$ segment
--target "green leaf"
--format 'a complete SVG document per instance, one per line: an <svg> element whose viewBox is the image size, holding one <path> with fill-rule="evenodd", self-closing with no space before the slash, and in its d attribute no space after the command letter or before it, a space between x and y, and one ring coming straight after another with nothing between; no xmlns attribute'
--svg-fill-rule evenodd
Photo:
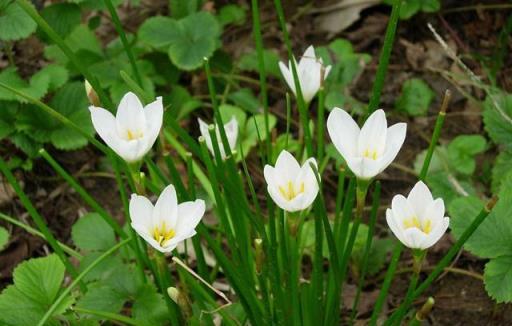
<svg viewBox="0 0 512 326"><path fill-rule="evenodd" d="M5 41L10 41L19 40L27 37L35 31L37 26L30 16L14 1L10 0L0 0L0 40Z"/></svg>
<svg viewBox="0 0 512 326"><path fill-rule="evenodd" d="M279 78L281 74L279 67L279 56L275 50L265 49L263 53L265 66L265 71L267 75L272 76ZM251 52L243 54L239 59L237 65L239 69L244 71L259 72L259 66L257 52L252 50Z"/></svg>
<svg viewBox="0 0 512 326"><path fill-rule="evenodd" d="M85 251L106 251L115 245L115 235L112 229L98 213L90 213L83 216L73 225L71 235L72 235L72 239L76 246Z"/></svg>
<svg viewBox="0 0 512 326"><path fill-rule="evenodd" d="M65 268L58 256L54 254L46 257L33 259L22 263L15 269L13 275L14 283L19 291L29 298L42 305L51 305L55 300L64 277Z"/></svg>
<svg viewBox="0 0 512 326"><path fill-rule="evenodd" d="M123 264L121 258L118 256L112 256L112 257L101 262L96 266L84 277L84 281L88 282L100 280L107 280L119 270L123 268ZM80 269L81 273L84 270L98 258L104 252L98 251L92 251L84 256L80 263Z"/></svg>
<svg viewBox="0 0 512 326"><path fill-rule="evenodd" d="M6 288L0 295L0 324L8 326L19 326L36 325L44 315L46 313L47 307L41 305L25 295L15 286L11 285Z"/></svg>
<svg viewBox="0 0 512 326"><path fill-rule="evenodd" d="M3 227L0 226L0 250L1 252L8 243L9 239L9 234L7 230Z"/></svg>
<svg viewBox="0 0 512 326"><path fill-rule="evenodd" d="M239 126L239 133L243 132L246 123L247 117L246 113L240 108L236 106L225 104L223 104L219 106L219 111L221 115L221 118L224 124L228 123L234 116L237 121Z"/></svg>
<svg viewBox="0 0 512 326"><path fill-rule="evenodd" d="M499 107L496 107L491 97L488 95L484 102L484 109L483 116L484 126L490 137L495 143L505 145L508 149L512 149L512 95L502 93L500 94L495 94L494 97Z"/></svg>
<svg viewBox="0 0 512 326"><path fill-rule="evenodd" d="M40 75L47 75L49 80L49 86L48 91L54 91L61 87L68 81L69 77L69 73L67 69L62 66L54 64L46 66L39 71L35 74L34 74L33 78Z"/></svg>
<svg viewBox="0 0 512 326"><path fill-rule="evenodd" d="M402 5L400 9L400 13L399 15L401 19L406 20L410 18L414 15L419 12L421 8L421 3L419 2L423 0L407 0L402 2Z"/></svg>
<svg viewBox="0 0 512 326"><path fill-rule="evenodd" d="M199 9L200 0L193 0L183 1L177 0L174 0L170 1L170 9L172 17L177 19L185 17L194 13Z"/></svg>
<svg viewBox="0 0 512 326"><path fill-rule="evenodd" d="M259 112L260 108L260 103L253 93L251 89L247 88L243 88L239 90L234 92L233 92L228 95L228 99L234 103L237 106L249 112L255 113Z"/></svg>
<svg viewBox="0 0 512 326"><path fill-rule="evenodd" d="M118 292L109 285L102 282L97 282L88 285L88 290L86 294L77 302L77 307L85 309L102 311L107 312L115 313L119 313L127 299L125 296Z"/></svg>
<svg viewBox="0 0 512 326"><path fill-rule="evenodd" d="M489 215L465 244L465 249L483 258L493 258L512 253L512 207L510 203L512 200L512 192L508 188L506 192L501 192L500 199L497 204ZM451 217L450 226L455 237L459 238L483 207L483 203L476 197L469 196L454 200L449 206L449 210Z"/></svg>
<svg viewBox="0 0 512 326"><path fill-rule="evenodd" d="M219 12L217 18L221 26L223 26L231 24L238 25L238 26L243 25L246 20L246 10L240 6L234 4L230 4L222 7Z"/></svg>
<svg viewBox="0 0 512 326"><path fill-rule="evenodd" d="M92 31L85 25L82 24L77 26L73 30L65 39L65 43L69 46L82 61L87 60L88 65L91 57L95 59L103 57L103 51L100 43L93 31ZM61 64L67 64L69 60L65 54L55 45L50 45L45 48L45 56L51 60Z"/></svg>
<svg viewBox="0 0 512 326"><path fill-rule="evenodd" d="M6 137L10 134L14 132L16 128L15 124L16 120L16 115L20 106L14 102L5 102L1 101L0 104L0 140Z"/></svg>
<svg viewBox="0 0 512 326"><path fill-rule="evenodd" d="M441 4L439 0L422 0L421 4L422 2L421 8L423 12L429 12L427 13L435 12L439 11L441 8Z"/></svg>
<svg viewBox="0 0 512 326"><path fill-rule="evenodd" d="M470 175L474 172L476 165L474 156L484 151L486 147L486 141L484 137L480 135L461 135L453 139L448 146L448 156L451 166L453 166L455 170L466 175Z"/></svg>
<svg viewBox="0 0 512 326"><path fill-rule="evenodd" d="M265 119L264 114L259 114L252 116L248 119L245 127L245 131L242 135L242 141L241 145L244 153L246 155L250 152L251 148L255 146L260 140L263 141L266 139L265 124ZM276 126L277 120L275 116L269 113L268 118L269 132Z"/></svg>
<svg viewBox="0 0 512 326"><path fill-rule="evenodd" d="M512 256L509 255L498 257L493 259L486 264L484 274L484 278L485 288L489 295L499 303L508 302L512 302Z"/></svg>
<svg viewBox="0 0 512 326"><path fill-rule="evenodd" d="M50 83L50 76L42 74L34 74L28 83L19 76L15 67L10 67L0 72L0 82L4 83L19 91L37 99L42 98L48 90ZM14 94L8 90L2 89L0 91L0 100L12 100L24 103L28 102L27 100Z"/></svg>
<svg viewBox="0 0 512 326"><path fill-rule="evenodd" d="M42 146L42 144L34 140L23 132L18 132L10 136L10 140L16 147L20 149L26 154L30 157L34 157L38 155L38 151Z"/></svg>
<svg viewBox="0 0 512 326"><path fill-rule="evenodd" d="M56 31L61 37L65 37L71 33L76 26L80 24L81 20L81 12L79 6L75 4L69 3L55 3L57 4L52 4L44 8L40 13L41 15L54 31ZM49 40L45 34L42 32L37 34L45 40Z"/></svg>
<svg viewBox="0 0 512 326"><path fill-rule="evenodd" d="M421 79L413 78L405 82L402 87L402 92L401 96L397 99L396 105L397 109L406 112L412 116L424 116L427 112L432 100L435 96L435 94L425 82Z"/></svg>
<svg viewBox="0 0 512 326"><path fill-rule="evenodd" d="M219 37L221 33L221 29L215 17L209 13L205 12L199 12L184 18L177 23L177 32L169 39L170 45L168 52L169 56L174 64L178 67L185 70L193 70L202 66L205 58L210 58L214 52L220 45L220 41Z"/></svg>
<svg viewBox="0 0 512 326"><path fill-rule="evenodd" d="M154 325L164 325L166 320L168 320L168 312L165 301L161 294L157 293L155 288L148 283L140 288L136 295L132 309L133 317L142 323L140 324L149 326Z"/></svg>
<svg viewBox="0 0 512 326"><path fill-rule="evenodd" d="M496 158L492 171L492 178L491 189L493 193L497 193L503 180L503 177L512 172L512 151L502 151Z"/></svg>
<svg viewBox="0 0 512 326"><path fill-rule="evenodd" d="M441 171L429 174L426 179L428 186L431 188L433 196L443 198L445 205L449 205L451 201L461 196L472 195L476 195L476 191L471 181L468 177L464 178L457 177L450 173L445 171Z"/></svg>
<svg viewBox="0 0 512 326"><path fill-rule="evenodd" d="M173 39L177 38L178 30L178 21L174 19L167 17L159 16L148 18L143 24L142 24L138 32L138 36L141 41L155 48L166 52L171 43Z"/></svg>

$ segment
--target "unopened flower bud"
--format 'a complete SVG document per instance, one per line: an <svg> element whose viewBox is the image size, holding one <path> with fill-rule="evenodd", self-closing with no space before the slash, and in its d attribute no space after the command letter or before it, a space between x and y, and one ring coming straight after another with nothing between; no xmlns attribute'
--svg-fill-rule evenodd
<svg viewBox="0 0 512 326"><path fill-rule="evenodd" d="M100 104L99 98L97 94L90 84L86 79L85 82L84 82L86 94L88 98L90 103L94 106L97 106L97 108Z"/></svg>

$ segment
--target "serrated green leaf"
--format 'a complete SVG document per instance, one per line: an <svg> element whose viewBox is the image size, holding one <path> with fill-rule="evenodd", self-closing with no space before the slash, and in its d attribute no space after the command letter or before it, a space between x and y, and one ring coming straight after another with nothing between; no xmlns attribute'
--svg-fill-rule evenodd
<svg viewBox="0 0 512 326"><path fill-rule="evenodd" d="M210 58L219 46L221 29L215 17L209 13L205 12L200 12L188 16L178 21L176 34L169 39L170 45L168 51L169 56L174 64L178 67L185 70L193 70L202 66L205 58Z"/></svg>
<svg viewBox="0 0 512 326"><path fill-rule="evenodd" d="M10 136L10 139L12 143L30 157L34 157L38 155L38 151L42 148L42 144L34 140L23 132L16 132Z"/></svg>
<svg viewBox="0 0 512 326"><path fill-rule="evenodd" d="M500 192L500 199L492 211L475 232L464 245L465 249L483 258L493 258L512 253L512 207L510 203L512 200L512 192ZM452 218L450 222L450 226L455 237L459 238L483 207L483 203L476 197L469 196L454 200L449 206L449 212Z"/></svg>
<svg viewBox="0 0 512 326"><path fill-rule="evenodd" d="M448 157L450 161L450 165L457 171L466 175L470 175L474 172L476 165L474 156L484 151L486 147L486 141L484 137L480 135L461 135L453 139L448 146Z"/></svg>
<svg viewBox="0 0 512 326"><path fill-rule="evenodd" d="M14 283L19 291L29 298L42 305L51 305L54 301L58 293L64 277L65 267L57 255L53 254L46 257L33 259L24 262L17 266L13 274Z"/></svg>
<svg viewBox="0 0 512 326"><path fill-rule="evenodd" d="M72 235L72 239L76 246L85 251L106 251L115 245L115 234L111 227L104 220L98 213L90 213L83 216L73 225L71 235Z"/></svg>
<svg viewBox="0 0 512 326"><path fill-rule="evenodd" d="M55 3L57 4L52 4L46 7L41 11L41 15L54 31L62 37L65 37L70 34L75 27L80 24L81 20L81 12L79 6L75 4L69 3ZM44 33L38 33L44 38L42 39L49 40Z"/></svg>
<svg viewBox="0 0 512 326"><path fill-rule="evenodd" d="M484 277L485 289L491 297L499 303L508 302L512 302L512 255L507 255L505 256L501 256L493 259L488 262L485 267Z"/></svg>
<svg viewBox="0 0 512 326"><path fill-rule="evenodd" d="M100 43L93 31L92 31L85 25L82 24L75 27L71 33L65 38L65 43L74 51L76 56L84 63L91 64L93 61L103 57L103 51ZM54 45L50 45L45 48L45 57L63 65L67 64L69 60L67 56L62 52L58 46Z"/></svg>
<svg viewBox="0 0 512 326"><path fill-rule="evenodd" d="M27 37L35 31L37 26L30 16L15 2L11 0L0 0L0 40L5 41L10 41L19 40Z"/></svg>
<svg viewBox="0 0 512 326"><path fill-rule="evenodd" d="M396 102L396 106L398 110L405 112L412 116L422 116L426 114L431 103L435 95L428 85L422 79L413 78L405 82L402 87L402 93Z"/></svg>
<svg viewBox="0 0 512 326"><path fill-rule="evenodd" d="M85 309L101 311L115 313L119 313L127 299L125 296L119 293L109 285L101 282L97 282L88 285L88 290L86 294L78 300L77 307Z"/></svg>
<svg viewBox="0 0 512 326"><path fill-rule="evenodd" d="M145 325L149 326L154 325L165 325L168 318L168 311L164 299L161 294L157 293L155 288L147 283L139 289L136 295L132 310L134 318L141 322L141 325Z"/></svg>
<svg viewBox="0 0 512 326"><path fill-rule="evenodd" d="M469 178L461 178L454 175L445 171L440 171L427 175L426 182L432 191L433 196L443 198L445 205L449 205L451 201L461 196L470 195L476 195L476 191L473 184Z"/></svg>
<svg viewBox="0 0 512 326"><path fill-rule="evenodd" d="M16 121L16 115L20 106L14 102L8 102L0 101L0 140L6 137L15 131L16 127L15 123Z"/></svg>
<svg viewBox="0 0 512 326"><path fill-rule="evenodd" d="M0 226L0 251L2 251L7 244L9 240L9 234L7 230L3 227Z"/></svg>
<svg viewBox="0 0 512 326"><path fill-rule="evenodd" d="M40 75L36 74L32 76L29 84L18 75L15 67L10 67L0 72L0 82L4 83L19 91L37 99L42 98L48 90L50 83L50 77L46 75ZM12 100L24 103L28 101L24 98L20 97L5 89L0 89L0 100Z"/></svg>
<svg viewBox="0 0 512 326"><path fill-rule="evenodd" d="M148 18L143 24L142 24L138 32L139 39L143 42L155 48L166 52L168 48L172 41L178 37L179 32L178 21L174 19L167 17L159 16Z"/></svg>
<svg viewBox="0 0 512 326"><path fill-rule="evenodd" d="M123 268L123 264L121 258L116 255L109 258L101 262L96 266L84 277L84 281L87 282L102 280L106 280L113 276L116 272L118 270ZM84 270L98 258L103 252L98 251L94 251L85 255L80 262L80 273Z"/></svg>
<svg viewBox="0 0 512 326"><path fill-rule="evenodd" d="M485 99L484 104L483 120L485 129L491 138L495 143L505 145L508 149L512 149L512 95L501 93L499 94L495 94L494 97L499 107L496 107L494 102L490 96Z"/></svg>
<svg viewBox="0 0 512 326"><path fill-rule="evenodd" d="M53 64L49 64L51 65L46 66L36 73L34 76L41 75L48 75L49 81L48 91L54 91L63 86L67 82L69 78L69 74L67 69L59 65Z"/></svg>
<svg viewBox="0 0 512 326"><path fill-rule="evenodd" d="M0 295L0 324L8 326L19 326L36 325L44 315L47 308L30 299L30 298L26 296L13 285L9 285Z"/></svg>
<svg viewBox="0 0 512 326"><path fill-rule="evenodd" d="M492 183L491 189L493 193L497 193L503 180L503 177L512 172L512 151L502 151L496 158L492 171Z"/></svg>

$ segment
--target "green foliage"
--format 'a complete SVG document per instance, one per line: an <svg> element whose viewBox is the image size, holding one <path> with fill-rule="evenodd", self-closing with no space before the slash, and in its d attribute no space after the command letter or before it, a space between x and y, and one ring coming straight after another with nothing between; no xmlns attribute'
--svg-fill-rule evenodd
<svg viewBox="0 0 512 326"><path fill-rule="evenodd" d="M497 157L494 163L492 170L492 184L491 189L493 193L496 193L499 189L503 180L504 176L506 176L512 169L512 152L508 151L502 151Z"/></svg>
<svg viewBox="0 0 512 326"><path fill-rule="evenodd" d="M46 257L32 259L21 264L16 268L13 274L14 284L7 287L0 295L0 321L5 325L13 326L20 325L36 325L57 297L64 278L65 267L56 255L51 255ZM55 316L62 315L73 302L71 297L67 297L57 309ZM51 319L50 325L57 325L55 319Z"/></svg>
<svg viewBox="0 0 512 326"><path fill-rule="evenodd" d="M105 220L97 213L90 213L83 216L73 225L72 232L72 239L76 246L85 251L105 251L114 246L116 242L114 232Z"/></svg>
<svg viewBox="0 0 512 326"><path fill-rule="evenodd" d="M441 3L440 0L404 0L400 9L400 19L406 20L410 18L421 11L427 13L431 13L439 11L441 7ZM385 3L392 5L395 0L384 0Z"/></svg>
<svg viewBox="0 0 512 326"><path fill-rule="evenodd" d="M512 200L512 174L510 174L503 182L499 195L499 201L487 218L464 245L467 250L476 255L481 257L490 259L486 266L484 276L486 288L490 296L494 298L497 302L511 302L512 298L509 290L512 286L512 280L511 276L512 262L510 258L510 253L512 249L512 207L510 203ZM469 197L462 197L455 200L449 205L449 211L452 218L450 224L453 233L458 239L474 218L483 207L483 203L476 197L471 196Z"/></svg>
<svg viewBox="0 0 512 326"><path fill-rule="evenodd" d="M217 18L221 26L223 26L231 24L240 26L244 24L246 20L246 10L240 6L234 4L230 4L222 7L219 12Z"/></svg>
<svg viewBox="0 0 512 326"><path fill-rule="evenodd" d="M36 24L15 1L9 0L0 0L0 41L13 41L22 39L27 37L35 31L37 26Z"/></svg>
<svg viewBox="0 0 512 326"><path fill-rule="evenodd" d="M214 51L220 46L220 38L221 28L214 16L206 12L199 12L178 20L166 17L153 17L147 20L140 28L139 33L139 37L142 41L159 50L167 52L172 62L178 67L185 70L193 70L202 66L204 58L208 58L212 56Z"/></svg>
<svg viewBox="0 0 512 326"><path fill-rule="evenodd" d="M512 149L512 95L503 93L499 93L492 96L487 96L484 102L484 108L483 117L485 130L487 131L491 139L497 144L503 145L509 149ZM496 103L492 100L495 99Z"/></svg>
<svg viewBox="0 0 512 326"><path fill-rule="evenodd" d="M264 55L265 71L268 76L273 76L279 78L281 74L278 63L279 63L279 55L274 50L266 49L263 53ZM256 51L252 51L245 54L240 57L237 64L238 68L243 71L259 72L259 67L257 53Z"/></svg>
<svg viewBox="0 0 512 326"><path fill-rule="evenodd" d="M472 175L476 165L474 157L475 155L483 152L486 148L486 141L484 137L479 135L459 135L448 145L448 157L455 170L463 174Z"/></svg>
<svg viewBox="0 0 512 326"><path fill-rule="evenodd" d="M0 250L1 252L8 243L9 239L9 234L7 230L3 227L0 226Z"/></svg>
<svg viewBox="0 0 512 326"><path fill-rule="evenodd" d="M65 37L71 33L76 26L80 24L81 20L81 13L80 8L78 5L70 3L55 3L57 4L52 4L46 7L41 11L41 15L48 23L61 37ZM48 40L44 33L40 32L38 36L44 40Z"/></svg>
<svg viewBox="0 0 512 326"><path fill-rule="evenodd" d="M435 96L435 94L430 88L422 79L413 78L408 80L403 84L402 89L402 93L396 102L396 108L401 111L406 112L412 116L424 116L427 112L430 105Z"/></svg>

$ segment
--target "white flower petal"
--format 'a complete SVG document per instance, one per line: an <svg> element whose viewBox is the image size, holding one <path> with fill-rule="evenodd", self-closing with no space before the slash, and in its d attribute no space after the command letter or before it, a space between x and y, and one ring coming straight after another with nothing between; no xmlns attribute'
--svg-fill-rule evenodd
<svg viewBox="0 0 512 326"><path fill-rule="evenodd" d="M330 137L334 145L343 158L347 161L352 157L355 157L357 153L357 144L360 130L357 124L347 112L339 108L334 108L327 118L327 129Z"/></svg>
<svg viewBox="0 0 512 326"><path fill-rule="evenodd" d="M402 223L400 219L395 216L393 210L388 208L386 211L386 221L392 232L398 239L398 240L404 244L405 244L406 240L406 239L403 232L403 228L401 224Z"/></svg>
<svg viewBox="0 0 512 326"><path fill-rule="evenodd" d="M422 181L418 181L408 195L407 200L410 206L414 211L419 218L431 218L428 216L426 216L426 209L432 204L433 200L432 194L426 185ZM444 210L442 214L444 216Z"/></svg>
<svg viewBox="0 0 512 326"><path fill-rule="evenodd" d="M279 63L279 67L283 76L288 86L294 94L296 94L294 81L292 72L284 63L280 62Z"/></svg>
<svg viewBox="0 0 512 326"><path fill-rule="evenodd" d="M145 107L143 111L145 115L146 123L146 130L144 136L147 140L148 147L152 147L158 136L160 132L162 126L163 120L163 108L162 97L157 97L155 101L149 104Z"/></svg>
<svg viewBox="0 0 512 326"><path fill-rule="evenodd" d="M133 224L145 225L150 226L152 225L152 221L153 205L146 197L137 195L138 194L132 194L129 204L129 211L131 220Z"/></svg>
<svg viewBox="0 0 512 326"><path fill-rule="evenodd" d="M132 223L131 226L137 233L140 236L155 249L161 252L165 252L164 248L160 246L160 245L151 235L145 227L145 225L136 224Z"/></svg>
<svg viewBox="0 0 512 326"><path fill-rule="evenodd" d="M381 172L395 159L403 144L405 140L407 127L406 123L398 123L388 128L387 132L386 141L386 149L381 159Z"/></svg>
<svg viewBox="0 0 512 326"><path fill-rule="evenodd" d="M370 158L364 157L362 157L361 160L359 173L353 172L358 177L362 179L370 179L374 177L382 171L382 166L380 160L374 160Z"/></svg>
<svg viewBox="0 0 512 326"><path fill-rule="evenodd" d="M178 208L177 197L175 189L173 185L168 185L162 192L159 197L155 205L153 213L153 222L155 226L160 225L164 222L169 227L175 229L177 224L178 214Z"/></svg>
<svg viewBox="0 0 512 326"><path fill-rule="evenodd" d="M116 117L117 131L120 137L126 138L128 131L133 134L144 133L146 128L146 118L144 113L142 104L136 95L131 92L126 93L120 103L117 110Z"/></svg>
<svg viewBox="0 0 512 326"><path fill-rule="evenodd" d="M421 244L421 249L426 249L432 246L439 241L446 231L449 225L449 218L445 216L442 220L438 222L431 231L426 237Z"/></svg>
<svg viewBox="0 0 512 326"><path fill-rule="evenodd" d="M404 244L408 247L414 249L424 249L422 245L424 242L426 238L426 234L424 233L420 230L416 228L409 228L404 231L404 237L405 241Z"/></svg>
<svg viewBox="0 0 512 326"><path fill-rule="evenodd" d="M430 219L432 222L433 226L434 226L442 222L443 218L444 218L445 210L444 202L442 198L437 198L437 199L433 201L428 205L424 211L425 211L424 216L421 216L422 219Z"/></svg>
<svg viewBox="0 0 512 326"><path fill-rule="evenodd" d="M91 106L89 109L91 113L91 119L94 127L96 131L103 141L111 148L116 147L119 140L116 130L116 122L115 118L112 113L102 108L98 107Z"/></svg>
<svg viewBox="0 0 512 326"><path fill-rule="evenodd" d="M286 211L293 212L300 210L300 209L290 204L292 202L285 200L279 191L277 186L272 186L268 185L267 190L273 201L282 209Z"/></svg>
<svg viewBox="0 0 512 326"><path fill-rule="evenodd" d="M235 150L236 148L236 144L238 136L239 129L238 122L234 116L233 116L230 121L226 124L225 123L224 128L228 142L230 146L231 151Z"/></svg>
<svg viewBox="0 0 512 326"><path fill-rule="evenodd" d="M187 236L193 232L201 220L204 215L205 211L205 202L200 199L193 201L185 202L178 205L178 219L176 225L176 237Z"/></svg>
<svg viewBox="0 0 512 326"><path fill-rule="evenodd" d="M414 212L412 208L410 206L407 200L403 195L399 194L400 195L395 195L392 200L391 208L393 211L393 215L395 216L397 224L402 225L403 221L406 219L414 217Z"/></svg>
<svg viewBox="0 0 512 326"><path fill-rule="evenodd" d="M385 114L383 110L379 109L374 112L370 115L361 129L359 136L358 143L358 152L362 157L367 150L369 153L376 152L379 158L384 152L386 147L387 123Z"/></svg>
<svg viewBox="0 0 512 326"><path fill-rule="evenodd" d="M278 183L286 183L291 180L295 180L295 178L299 173L301 168L297 160L287 151L283 150L279 155L276 162L275 167L276 171L279 171L279 175L275 175L281 182Z"/></svg>

